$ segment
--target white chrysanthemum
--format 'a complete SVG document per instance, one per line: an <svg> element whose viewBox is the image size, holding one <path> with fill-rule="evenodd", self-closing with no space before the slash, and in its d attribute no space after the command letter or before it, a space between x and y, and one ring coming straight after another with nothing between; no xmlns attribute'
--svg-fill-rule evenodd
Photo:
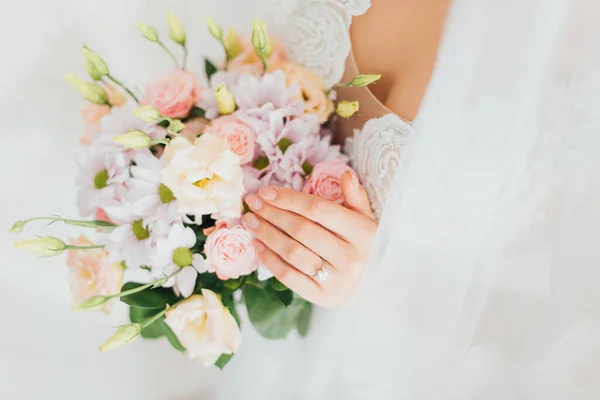
<svg viewBox="0 0 600 400"><path fill-rule="evenodd" d="M152 275L157 278L163 276L167 276L181 269L174 281L176 288L184 297L188 297L192 294L195 287L196 279L198 273L206 272L205 259L199 254L193 254L191 250L196 243L196 235L192 229L178 224L173 224L167 236L158 240L156 245L155 260L155 264L152 270Z"/></svg>
<svg viewBox="0 0 600 400"><path fill-rule="evenodd" d="M122 153L106 152L94 145L84 149L79 158L78 163L79 169L76 183L78 187L77 200L80 215L84 217L94 214L98 208L117 205L125 193L125 187L122 183L128 178L128 170L129 164Z"/></svg>
<svg viewBox="0 0 600 400"><path fill-rule="evenodd" d="M180 212L175 197L170 189L165 185L161 181L160 171L165 167L166 163L165 159L157 159L149 150L137 152L134 159L135 164L130 169L131 177L127 182L127 186L129 190L126 197L126 201L131 209L133 214L144 219L148 223L157 222L168 225L174 222L181 222L185 215Z"/></svg>
<svg viewBox="0 0 600 400"><path fill-rule="evenodd" d="M243 173L240 163L241 158L230 150L227 141L213 134L206 133L195 140L193 144L179 137L172 140L170 145L166 147L163 157L168 163L161 173L162 182L170 188L177 200L179 212L196 216L196 221L200 221L203 215L212 215L214 219L227 218L237 218L241 216L242 198L245 190L243 183Z"/></svg>

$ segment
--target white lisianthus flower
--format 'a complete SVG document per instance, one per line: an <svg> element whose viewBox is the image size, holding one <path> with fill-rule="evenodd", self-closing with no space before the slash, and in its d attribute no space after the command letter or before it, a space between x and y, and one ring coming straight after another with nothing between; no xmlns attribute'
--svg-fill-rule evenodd
<svg viewBox="0 0 600 400"><path fill-rule="evenodd" d="M199 254L193 254L191 250L196 243L196 235L192 229L178 224L173 224L168 234L165 238L158 239L156 245L156 252L154 257L155 263L152 270L152 275L157 278L170 275L180 269L181 270L175 277L175 284L182 296L188 297L193 293L198 273L206 272L206 267L204 258Z"/></svg>
<svg viewBox="0 0 600 400"><path fill-rule="evenodd" d="M168 225L182 221L185 215L179 211L177 201L171 190L165 185L161 181L160 171L165 167L166 163L165 159L157 159L148 149L137 153L134 159L135 164L130 168L131 178L126 182L129 189L126 200L132 210L147 223L158 222Z"/></svg>
<svg viewBox="0 0 600 400"><path fill-rule="evenodd" d="M231 218L240 218L242 206L242 197L245 191L243 183L244 174L240 165L241 158L230 150L228 142L214 134L206 133L195 140L193 144L182 138L178 137L172 140L170 145L166 147L163 157L168 163L161 173L162 182L170 189L177 200L179 211L186 214L195 216L197 221L201 221L202 215L212 215L214 219Z"/></svg>
<svg viewBox="0 0 600 400"><path fill-rule="evenodd" d="M119 204L126 191L125 187L123 184L128 177L128 170L129 164L123 154L119 153L111 153L104 151L96 146L92 145L84 149L78 160L79 168L78 175L76 181L78 187L77 200L80 216L85 217L94 214L97 209Z"/></svg>

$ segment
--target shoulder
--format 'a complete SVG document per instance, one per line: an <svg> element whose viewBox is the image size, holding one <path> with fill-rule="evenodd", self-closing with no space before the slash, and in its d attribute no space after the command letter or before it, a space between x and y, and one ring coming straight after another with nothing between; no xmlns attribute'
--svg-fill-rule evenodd
<svg viewBox="0 0 600 400"><path fill-rule="evenodd" d="M269 0L273 4L270 8L270 25L274 27L274 32L279 40L283 43L291 60L305 66L312 73L323 80L329 88L341 80L344 72L345 61L350 51L349 27L353 17L364 14L371 6L371 0Z"/></svg>

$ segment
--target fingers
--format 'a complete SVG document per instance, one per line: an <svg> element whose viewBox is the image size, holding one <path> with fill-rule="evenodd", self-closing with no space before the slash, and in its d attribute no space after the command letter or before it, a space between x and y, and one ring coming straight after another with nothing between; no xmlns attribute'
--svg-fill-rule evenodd
<svg viewBox="0 0 600 400"><path fill-rule="evenodd" d="M345 172L341 178L341 190L347 207L375 221L376 218L371 208L369 199L366 191L362 185L360 185L356 177L349 172Z"/></svg>
<svg viewBox="0 0 600 400"><path fill-rule="evenodd" d="M255 241L255 247L260 256L262 262L273 274L277 279L293 291L297 293L307 300L314 303L318 303L321 296L321 287L315 280L288 264L278 255L259 241Z"/></svg>
<svg viewBox="0 0 600 400"><path fill-rule="evenodd" d="M315 274L321 267L322 261L320 257L295 240L280 231L267 221L257 217L252 213L246 213L243 218L245 225L254 232L257 238L276 253L289 264L310 277Z"/></svg>
<svg viewBox="0 0 600 400"><path fill-rule="evenodd" d="M376 226L371 219L361 214L342 206L313 195L298 192L292 189L277 187L268 187L259 189L259 196L268 203L278 208L290 211L303 216L310 220L315 222L353 243L358 244L363 239L366 233L370 233Z"/></svg>
<svg viewBox="0 0 600 400"><path fill-rule="evenodd" d="M344 261L343 257L352 251L352 246L318 224L311 221L297 214L272 206L254 195L249 195L246 199L247 204L253 212L276 227L280 229L312 251L329 262L334 265L340 265Z"/></svg>

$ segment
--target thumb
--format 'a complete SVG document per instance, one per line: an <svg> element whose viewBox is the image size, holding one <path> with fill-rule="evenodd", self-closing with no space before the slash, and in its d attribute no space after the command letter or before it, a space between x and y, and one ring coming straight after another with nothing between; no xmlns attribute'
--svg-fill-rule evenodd
<svg viewBox="0 0 600 400"><path fill-rule="evenodd" d="M371 208L369 199L366 191L362 185L361 186L355 174L351 172L347 171L343 173L340 181L341 185L341 189L344 199L346 207L355 211L371 219L376 219L374 214Z"/></svg>

